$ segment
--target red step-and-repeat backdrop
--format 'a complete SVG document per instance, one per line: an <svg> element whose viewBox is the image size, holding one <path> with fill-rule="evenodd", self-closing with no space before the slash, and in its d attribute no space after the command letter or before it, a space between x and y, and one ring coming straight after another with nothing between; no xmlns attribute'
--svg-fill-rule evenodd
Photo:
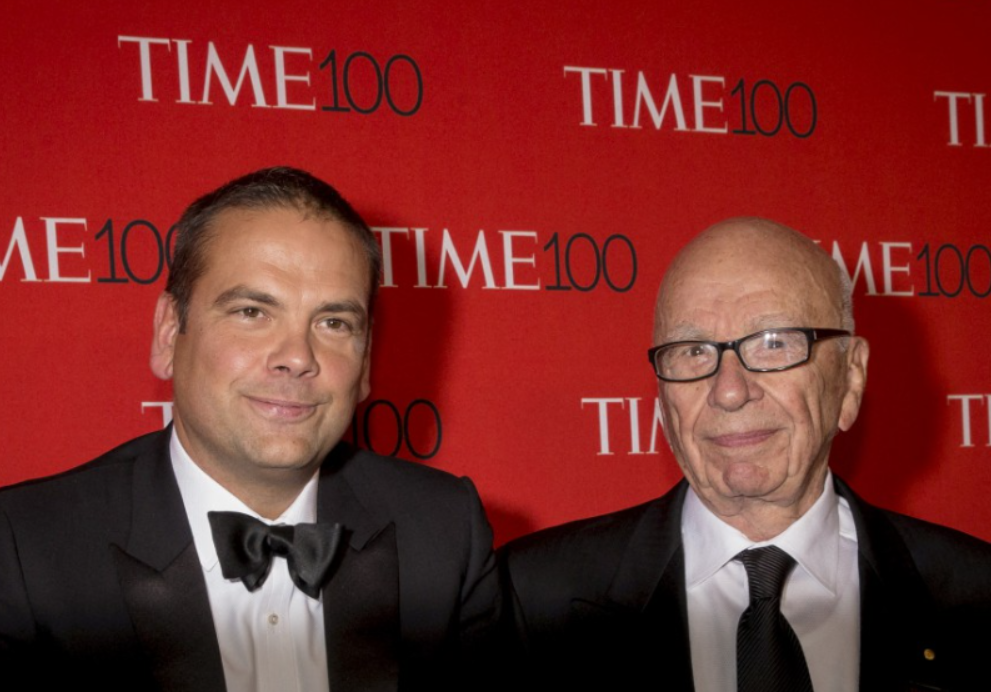
<svg viewBox="0 0 991 692"><path fill-rule="evenodd" d="M662 493L681 476L657 426L654 380L643 352L651 345L652 300L665 266L687 238L720 219L740 215L767 216L803 231L820 242L854 277L858 331L872 342L870 377L862 418L834 447L832 466L869 500L991 539L991 314L991 76L987 36L991 6L982 0L840 1L831 3L682 1L470 2L235 2L7 0L0 54L0 486L70 468L169 420L171 389L147 369L153 305L165 282L174 221L194 197L248 171L281 163L304 168L336 185L376 228L386 259L375 331L372 395L358 411L349 437L376 450L474 478L501 542L537 528L630 505Z"/></svg>

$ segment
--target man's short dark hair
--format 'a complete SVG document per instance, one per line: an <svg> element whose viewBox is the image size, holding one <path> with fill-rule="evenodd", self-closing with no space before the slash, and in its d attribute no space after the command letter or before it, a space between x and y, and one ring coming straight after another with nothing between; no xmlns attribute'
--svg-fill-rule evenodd
<svg viewBox="0 0 991 692"><path fill-rule="evenodd" d="M372 232L363 219L332 186L304 171L288 167L273 167L254 172L234 180L199 198L188 207L178 222L174 256L165 290L173 297L181 331L184 331L194 284L206 270L206 251L212 237L211 229L217 216L228 209L295 209L306 215L332 219L340 222L349 230L365 251L370 272L369 309L371 313L381 269L381 252Z"/></svg>

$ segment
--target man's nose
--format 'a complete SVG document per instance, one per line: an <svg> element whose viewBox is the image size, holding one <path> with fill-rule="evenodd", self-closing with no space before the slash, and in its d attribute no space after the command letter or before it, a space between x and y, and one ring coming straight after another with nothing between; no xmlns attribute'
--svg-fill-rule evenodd
<svg viewBox="0 0 991 692"><path fill-rule="evenodd" d="M313 336L308 327L304 329L294 325L294 327L286 329L279 335L269 355L269 369L276 371L284 372L295 377L314 375L319 372L319 366L312 342Z"/></svg>
<svg viewBox="0 0 991 692"><path fill-rule="evenodd" d="M722 359L719 369L716 374L712 376L708 400L710 406L729 411L737 410L750 401L761 397L763 393L755 378L756 373L749 372L745 369L734 351L728 350L722 354Z"/></svg>

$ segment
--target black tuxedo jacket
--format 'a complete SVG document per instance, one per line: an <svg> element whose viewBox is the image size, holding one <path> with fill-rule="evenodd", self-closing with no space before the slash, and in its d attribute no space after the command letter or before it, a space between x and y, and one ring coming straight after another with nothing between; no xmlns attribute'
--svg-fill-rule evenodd
<svg viewBox="0 0 991 692"><path fill-rule="evenodd" d="M520 688L555 688L648 689L678 692L694 691L689 641L680 514L688 485L684 480L662 498L623 511L552 528L512 542L500 550L500 564L511 605L506 608L516 640L516 675ZM848 500L857 527L861 600L860 689L864 692L923 690L990 690L991 682L991 545L963 533L875 508L857 497L843 482L836 480L837 491Z"/></svg>
<svg viewBox="0 0 991 692"><path fill-rule="evenodd" d="M136 439L73 471L0 491L0 670L6 690L14 670L23 671L32 689L77 689L87 680L104 690L224 690L223 670L204 581L168 453L169 430ZM322 594L329 675L333 691L464 688L465 669L486 644L501 605L490 530L472 483L436 470L339 446L323 464L318 492L318 521L344 524L347 543Z"/></svg>

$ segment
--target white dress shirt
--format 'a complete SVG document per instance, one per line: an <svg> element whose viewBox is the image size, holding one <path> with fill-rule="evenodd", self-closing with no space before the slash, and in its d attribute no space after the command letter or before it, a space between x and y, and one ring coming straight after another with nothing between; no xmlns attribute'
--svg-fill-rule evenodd
<svg viewBox="0 0 991 692"><path fill-rule="evenodd" d="M695 687L699 692L735 692L737 688L736 671L736 645L738 621L749 602L749 589L745 567L733 557L747 548L776 545L794 558L797 563L784 584L781 609L800 640L816 692L856 692L859 682L860 612L857 536L848 503L835 494L832 478L828 473L823 493L809 510L787 530L770 541L755 543L711 513L691 489L686 496L682 519L690 645Z"/></svg>
<svg viewBox="0 0 991 692"><path fill-rule="evenodd" d="M236 511L255 517L268 524L315 522L318 473L313 477L290 507L274 522L259 516L204 472L191 460L173 430L170 446L172 463L205 579L214 624L221 654L227 690L231 692L309 692L329 689L322 602L299 591L290 579L286 559L274 558L271 571L263 586L250 593L239 580L226 580L222 574L207 515L208 511Z"/></svg>

